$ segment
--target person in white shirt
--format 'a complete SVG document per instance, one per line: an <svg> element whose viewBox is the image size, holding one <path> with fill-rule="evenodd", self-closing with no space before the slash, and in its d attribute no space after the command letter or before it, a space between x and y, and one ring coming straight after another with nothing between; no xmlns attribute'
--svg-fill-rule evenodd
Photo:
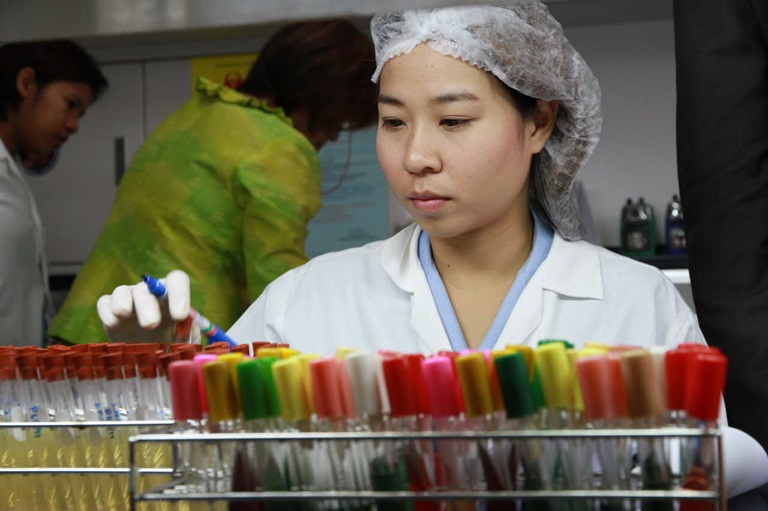
<svg viewBox="0 0 768 511"><path fill-rule="evenodd" d="M388 240L318 257L276 279L227 332L237 342L267 341L288 343L297 350L328 355L340 346L371 350L383 349L430 354L443 350L503 348L506 344L534 344L541 339L565 339L578 346L588 341L645 346L673 346L682 342L705 342L693 313L661 271L579 240L581 229L572 191L574 180L598 141L601 125L599 84L585 62L565 38L559 24L539 1L525 1L508 6L479 6L400 12L376 16L371 25L376 50L379 115L376 151L389 185L416 222ZM99 300L97 308L107 330L121 329L135 313L140 325L151 329L161 321L160 307L144 285L123 286ZM184 272L172 272L166 279L171 316L178 320L188 314L189 284ZM732 446L741 441L756 463L762 463L764 479L768 479L768 458L757 443L734 429ZM733 492L743 491L735 470Z"/></svg>
<svg viewBox="0 0 768 511"><path fill-rule="evenodd" d="M47 268L41 223L33 196L23 177L26 168L30 167L33 174L47 168L60 147L78 130L79 120L108 84L93 58L75 42L64 40L5 44L0 49L0 345L42 345L45 341L46 326L54 311L47 283Z"/></svg>

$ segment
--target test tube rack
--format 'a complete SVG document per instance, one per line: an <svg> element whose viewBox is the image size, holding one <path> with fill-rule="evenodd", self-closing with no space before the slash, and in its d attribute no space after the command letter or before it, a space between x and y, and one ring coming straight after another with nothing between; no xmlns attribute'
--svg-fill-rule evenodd
<svg viewBox="0 0 768 511"><path fill-rule="evenodd" d="M284 502L313 502L312 509L320 502L332 503L318 509L346 509L342 502L363 503L370 503L364 509L377 510L375 503L398 501L499 501L506 502L580 500L588 504L585 509L600 510L599 502L620 502L623 510L655 509L681 509L681 502L689 509L727 510L722 463L721 433L717 428L665 427L644 429L584 429L436 432L398 432L224 433L171 432L138 434L130 437L131 468L129 484L132 508L143 502L175 501ZM490 490L483 486L466 490L447 489L419 491L323 490L308 488L294 488L284 491L235 491L219 488L192 489L181 466L173 466L173 481L160 487L139 490L141 478L157 472L150 468L141 467L136 454L140 445L156 443L171 446L174 452L198 452L214 449L233 452L233 446L292 444L307 446L322 443L333 445L349 445L362 442L399 445L409 442L425 442L431 445L446 441L469 446L478 442L510 442L517 444L534 441L564 445L608 441L612 439L631 443L635 448L642 442L660 442L667 446L698 445L707 441L711 447L709 465L712 477L706 485L693 489L684 486L685 475L672 468L670 485L663 489L652 489L645 486L638 466L632 470L630 483L626 489L609 489L602 487L602 475L596 466L589 488L569 489L556 484L552 488L532 490L518 489ZM665 503L671 507L647 507L648 502ZM182 456L174 456L174 460L183 463Z"/></svg>
<svg viewBox="0 0 768 511"><path fill-rule="evenodd" d="M61 484L82 485L91 489L107 480L116 481L118 485L127 488L133 470L128 461L130 447L129 436L136 433L149 433L168 430L175 422L167 420L148 421L0 422L0 493L3 497L3 509L34 511L38 510L81 509L90 511L95 508L78 501L76 497L60 507L45 499L32 503L34 488L43 489ZM65 463L49 463L47 467L39 464L37 456L45 449L58 448L62 437L67 432L70 438L80 439L66 446L72 452L85 450L87 441L93 437L110 438L110 445L100 442L93 442L92 447L98 449L119 448L125 452L124 463L97 463L100 452L93 453L94 462L88 463L80 456L81 464ZM145 478L154 475L169 479L173 477L176 460L171 460L168 466L145 467L142 473ZM116 511L127 510L132 506L127 490L124 498L119 497L107 507L96 507ZM8 500L8 495L17 492L15 503ZM76 457L65 456L71 461Z"/></svg>
<svg viewBox="0 0 768 511"><path fill-rule="evenodd" d="M71 428L85 435L90 430L111 430L125 428L134 434L128 437L128 466L101 466L0 466L0 475L35 476L75 474L84 477L104 475L127 479L129 502L125 502L125 509L138 509L139 503L157 503L165 501L236 501L253 502L322 500L337 502L445 501L462 500L509 501L578 499L593 503L608 500L622 500L629 503L630 509L640 509L643 502L696 502L706 504L701 509L726 510L720 430L716 429L670 427L649 429L527 430L468 432L437 432L233 433L196 433L173 431L174 421L149 421L81 422L0 422L0 439L10 438L14 431L34 432L46 429ZM405 442L455 442L469 445L481 441L599 442L608 438L636 443L645 439L666 442L701 442L709 439L713 446L712 473L716 476L707 489L683 489L681 473L672 473L672 485L666 489L643 489L640 474L634 472L628 489L606 489L601 487L601 473L593 474L594 485L585 489L556 488L539 490L509 489L494 491L479 487L468 490L384 491L360 490L351 491L329 490L249 491L211 490L190 492L182 470L184 444L199 449L221 448L225 445L296 443L304 445L315 443L330 444L364 442L395 445ZM170 467L145 466L138 452L143 447L153 447L170 449ZM150 489L146 484L150 476L163 476L170 482Z"/></svg>

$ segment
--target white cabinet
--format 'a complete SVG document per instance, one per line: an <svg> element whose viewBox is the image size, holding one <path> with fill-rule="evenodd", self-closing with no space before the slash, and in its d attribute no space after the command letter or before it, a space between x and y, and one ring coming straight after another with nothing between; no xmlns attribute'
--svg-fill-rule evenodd
<svg viewBox="0 0 768 511"><path fill-rule="evenodd" d="M140 63L103 65L102 69L110 84L109 88L86 113L80 124L80 130L63 147L57 164L53 171L40 177L28 177L28 182L36 199L44 229L51 274L74 274L88 255L96 240L110 210L116 190L116 179L120 164L126 164L144 137L143 69ZM123 153L120 157L120 145Z"/></svg>

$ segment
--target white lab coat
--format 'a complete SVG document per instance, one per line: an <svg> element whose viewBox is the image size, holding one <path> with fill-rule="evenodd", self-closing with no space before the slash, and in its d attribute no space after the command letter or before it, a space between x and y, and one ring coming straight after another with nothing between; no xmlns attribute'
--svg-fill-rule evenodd
<svg viewBox="0 0 768 511"><path fill-rule="evenodd" d="M227 332L239 343L258 341L286 343L303 352L330 355L340 346L376 351L383 348L401 352L430 354L451 349L417 254L419 227L414 225L386 240L361 247L320 256L276 279ZM496 345L523 344L534 346L541 339L565 339L578 346L589 340L609 344L630 344L644 347L677 345L682 342L705 342L694 315L670 281L657 269L585 242L568 242L555 233L549 254L524 289ZM758 442L742 431L727 426L724 407L720 404L727 495L732 497L768 482L768 457Z"/></svg>
<svg viewBox="0 0 768 511"><path fill-rule="evenodd" d="M0 140L0 345L42 345L44 335L45 323L53 311L47 280L47 269L41 221L33 196L25 181L18 164Z"/></svg>
<svg viewBox="0 0 768 511"><path fill-rule="evenodd" d="M304 352L330 354L340 345L375 351L383 347L404 352L434 353L451 348L417 255L417 242L420 228L413 225L387 240L315 258L303 266L288 272L272 283L227 333L239 342L266 341L287 343ZM549 254L524 289L496 345L523 344L534 346L540 339L565 339L578 346L587 341L648 347L655 345L670 346L683 342L705 342L694 315L670 281L657 269L584 242L569 242L555 234Z"/></svg>

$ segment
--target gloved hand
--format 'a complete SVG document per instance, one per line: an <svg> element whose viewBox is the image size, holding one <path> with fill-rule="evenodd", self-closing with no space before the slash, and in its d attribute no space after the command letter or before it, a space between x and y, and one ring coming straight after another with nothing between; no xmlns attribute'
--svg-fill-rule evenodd
<svg viewBox="0 0 768 511"><path fill-rule="evenodd" d="M101 296L97 302L97 312L112 342L156 342L169 343L174 339L174 323L188 318L190 309L190 280L187 274L180 270L171 270L163 281L167 291L166 297L161 300L151 294L146 284L142 282L132 285L118 286L111 295Z"/></svg>

